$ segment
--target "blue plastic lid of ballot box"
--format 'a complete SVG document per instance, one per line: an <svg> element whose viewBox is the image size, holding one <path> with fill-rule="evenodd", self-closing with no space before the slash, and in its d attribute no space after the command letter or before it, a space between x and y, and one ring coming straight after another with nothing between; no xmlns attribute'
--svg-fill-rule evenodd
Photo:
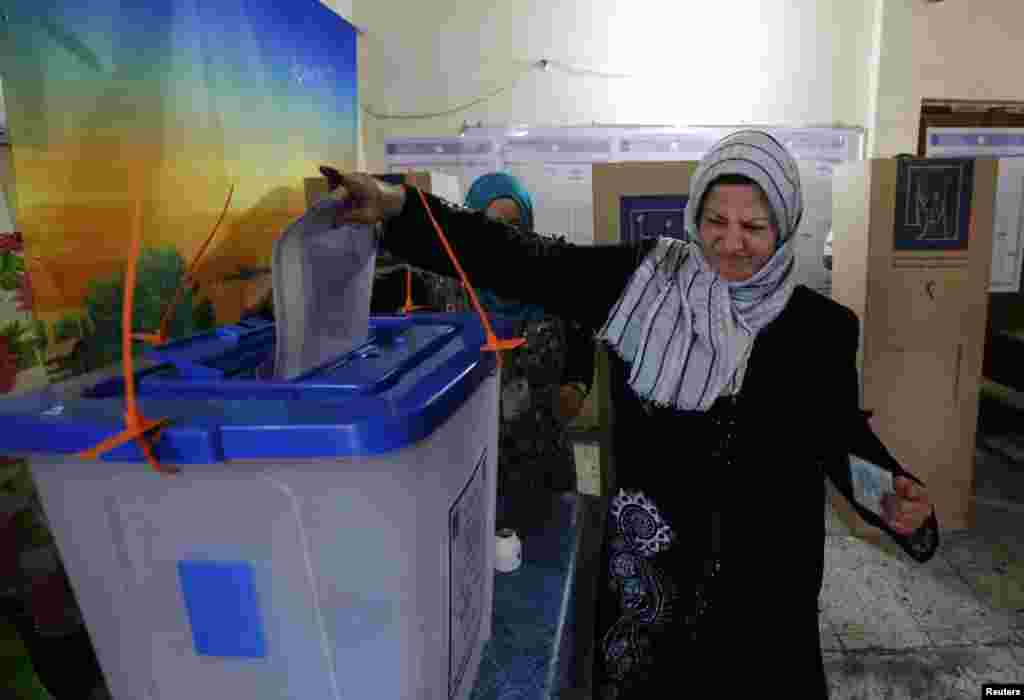
<svg viewBox="0 0 1024 700"><path fill-rule="evenodd" d="M199 464L245 459L300 459L382 454L411 445L428 436L458 409L496 367L495 353L481 350L486 337L479 318L472 314L420 314L371 317L367 341L353 350L293 380L260 379L259 367L274 358L275 334L273 323L252 318L149 351L155 365L135 372L137 402L143 415L151 419L170 418L155 444L156 459L169 464ZM0 402L0 453L73 454L92 447L124 429L124 379L117 375L89 386L70 399L51 387ZM106 453L101 459L112 461L144 461L141 450L134 441ZM496 319L491 321L498 336L508 335L508 324Z"/></svg>

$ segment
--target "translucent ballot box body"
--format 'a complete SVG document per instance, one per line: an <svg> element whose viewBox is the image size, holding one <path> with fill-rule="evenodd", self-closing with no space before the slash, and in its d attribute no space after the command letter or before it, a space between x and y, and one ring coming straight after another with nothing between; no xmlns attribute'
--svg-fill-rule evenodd
<svg viewBox="0 0 1024 700"><path fill-rule="evenodd" d="M0 404L0 451L26 455L104 671L115 700L165 700L231 698L317 700L389 698L467 699L475 681L482 646L491 634L499 380L494 353L481 350L485 333L474 315L432 315L371 318L367 343L290 381L259 379L275 345L273 324L252 319L152 351L150 366L135 372L139 406L145 417L171 419L156 441L156 458L180 472L163 476L149 467L136 443L125 444L93 462L74 456L123 429L124 379L116 377L56 386Z"/></svg>

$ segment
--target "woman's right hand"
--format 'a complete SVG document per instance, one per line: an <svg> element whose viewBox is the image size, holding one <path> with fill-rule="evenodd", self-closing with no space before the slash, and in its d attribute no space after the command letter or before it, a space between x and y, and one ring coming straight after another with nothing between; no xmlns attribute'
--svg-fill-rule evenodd
<svg viewBox="0 0 1024 700"><path fill-rule="evenodd" d="M400 213L405 204L405 191L403 187L390 185L360 172L343 174L328 166L321 166L320 171L327 179L331 198L341 205L338 217L339 223L365 224L370 225L385 221Z"/></svg>

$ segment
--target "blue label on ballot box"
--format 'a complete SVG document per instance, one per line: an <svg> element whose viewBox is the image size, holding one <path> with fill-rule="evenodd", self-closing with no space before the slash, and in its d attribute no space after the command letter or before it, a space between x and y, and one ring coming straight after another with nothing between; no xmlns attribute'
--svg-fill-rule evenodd
<svg viewBox="0 0 1024 700"><path fill-rule="evenodd" d="M265 636L257 598L253 566L245 562L181 561L178 565L181 587L192 632L196 653L203 656L243 658L266 658Z"/></svg>

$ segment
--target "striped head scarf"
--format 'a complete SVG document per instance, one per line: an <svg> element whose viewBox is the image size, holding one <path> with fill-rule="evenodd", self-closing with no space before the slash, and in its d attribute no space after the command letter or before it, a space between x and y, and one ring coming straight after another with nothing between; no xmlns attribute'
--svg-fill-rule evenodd
<svg viewBox="0 0 1024 700"><path fill-rule="evenodd" d="M744 130L724 138L707 153L693 175L685 216L688 241L662 237L637 269L598 336L630 366L629 386L645 401L686 411L707 411L718 397L740 390L756 334L780 314L794 290L794 239L803 211L800 179L795 159L778 141L764 132ZM710 266L703 253L697 217L702 200L718 177L739 174L754 180L767 196L778 237L776 252L752 278L738 282L725 281Z"/></svg>

